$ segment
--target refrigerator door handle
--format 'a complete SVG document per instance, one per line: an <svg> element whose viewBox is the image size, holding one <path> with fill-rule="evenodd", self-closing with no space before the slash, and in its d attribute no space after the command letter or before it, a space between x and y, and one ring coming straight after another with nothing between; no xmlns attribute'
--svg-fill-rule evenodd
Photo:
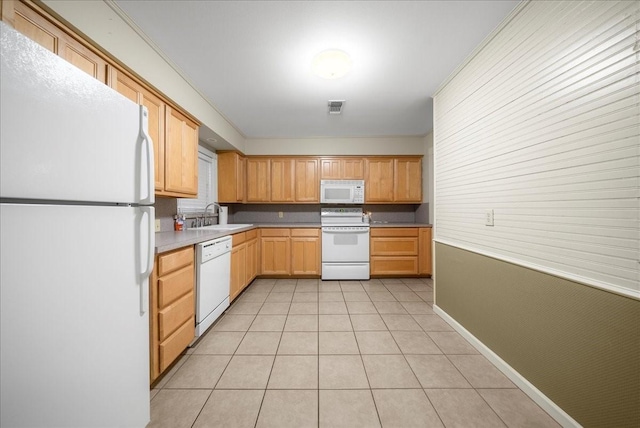
<svg viewBox="0 0 640 428"><path fill-rule="evenodd" d="M147 312L149 308L149 278L152 272L154 264L155 246L155 227L154 223L155 217L155 207L146 206L139 207L143 214L146 214L148 222L148 229L146 232L148 239L145 270L140 275L140 313L143 314ZM141 229L140 239L142 240L144 234Z"/></svg>
<svg viewBox="0 0 640 428"><path fill-rule="evenodd" d="M140 136L143 141L143 149L146 142L146 162L147 182L146 197L140 200L140 205L152 205L155 201L155 175L154 170L155 164L153 142L148 133L148 109L144 106L140 106Z"/></svg>

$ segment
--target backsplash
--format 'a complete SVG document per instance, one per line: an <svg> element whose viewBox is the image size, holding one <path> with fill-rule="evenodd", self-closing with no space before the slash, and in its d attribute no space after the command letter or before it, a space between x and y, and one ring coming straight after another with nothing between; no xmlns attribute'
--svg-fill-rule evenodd
<svg viewBox="0 0 640 428"><path fill-rule="evenodd" d="M231 204L229 210L229 223L320 223L320 204L314 204L306 205L300 204ZM280 212L282 213L282 218L278 217Z"/></svg>
<svg viewBox="0 0 640 428"><path fill-rule="evenodd" d="M156 219L159 219L161 224L161 232L172 231L174 228L174 216L177 212L177 199L173 198L166 198L156 197L155 204L154 203Z"/></svg>
<svg viewBox="0 0 640 428"><path fill-rule="evenodd" d="M229 223L320 223L320 210L323 205L317 204L222 204L229 206ZM377 222L404 223L429 223L429 203L415 205L364 205L362 210L372 212L372 221ZM160 219L162 232L173 231L174 216L177 212L177 200L173 198L156 198L156 219ZM282 218L278 217L281 211ZM190 220L186 224L190 226Z"/></svg>

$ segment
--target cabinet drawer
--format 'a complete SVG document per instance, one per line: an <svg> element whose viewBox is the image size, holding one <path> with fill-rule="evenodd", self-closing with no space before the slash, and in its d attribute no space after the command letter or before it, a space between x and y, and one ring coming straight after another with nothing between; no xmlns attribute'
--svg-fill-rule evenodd
<svg viewBox="0 0 640 428"><path fill-rule="evenodd" d="M246 233L246 240L249 241L255 239L257 239L258 235L258 229L255 229L244 232Z"/></svg>
<svg viewBox="0 0 640 428"><path fill-rule="evenodd" d="M194 251L192 246L161 254L158 257L158 275L160 276L178 269L193 263L194 257L193 258Z"/></svg>
<svg viewBox="0 0 640 428"><path fill-rule="evenodd" d="M158 307L161 309L168 305L180 297L193 290L194 280L194 271L193 266L189 265L158 280Z"/></svg>
<svg viewBox="0 0 640 428"><path fill-rule="evenodd" d="M232 246L234 247L243 243L246 241L246 232L240 232L242 233L237 233L232 235Z"/></svg>
<svg viewBox="0 0 640 428"><path fill-rule="evenodd" d="M159 328L159 340L162 341L170 335L187 320L193 318L195 312L194 293L190 292L172 304L158 312Z"/></svg>
<svg viewBox="0 0 640 428"><path fill-rule="evenodd" d="M320 235L320 229L314 228L302 228L298 229L291 229L290 233L292 237L319 237Z"/></svg>
<svg viewBox="0 0 640 428"><path fill-rule="evenodd" d="M408 257L382 257L376 256L371 258L371 275L417 275L418 271L418 256Z"/></svg>
<svg viewBox="0 0 640 428"><path fill-rule="evenodd" d="M418 237L418 228L384 228L372 227L370 230L371 237Z"/></svg>
<svg viewBox="0 0 640 428"><path fill-rule="evenodd" d="M374 256L401 256L406 255L417 256L418 252L418 238L416 237L399 238L395 237L386 238L372 238L371 241L370 253Z"/></svg>
<svg viewBox="0 0 640 428"><path fill-rule="evenodd" d="M176 359L195 337L195 320L193 316L184 323L166 340L159 345L159 366L160 372L162 372Z"/></svg>
<svg viewBox="0 0 640 428"><path fill-rule="evenodd" d="M264 228L262 229L261 230L261 236L264 237L288 237L291 231L287 228L280 229L276 228Z"/></svg>

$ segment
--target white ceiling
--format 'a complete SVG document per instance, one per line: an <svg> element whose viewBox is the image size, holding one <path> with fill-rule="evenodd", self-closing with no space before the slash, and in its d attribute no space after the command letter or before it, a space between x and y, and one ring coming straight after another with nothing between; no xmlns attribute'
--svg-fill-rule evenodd
<svg viewBox="0 0 640 428"><path fill-rule="evenodd" d="M508 14L520 2L515 0L484 1L197 1L116 0L117 4L174 64L189 81L247 138L418 136L432 130L432 94L455 69ZM324 80L310 73L310 65L315 54L329 48L342 49L350 54L354 67L346 77L336 80ZM327 101L331 99L346 100L342 116L327 115Z"/></svg>

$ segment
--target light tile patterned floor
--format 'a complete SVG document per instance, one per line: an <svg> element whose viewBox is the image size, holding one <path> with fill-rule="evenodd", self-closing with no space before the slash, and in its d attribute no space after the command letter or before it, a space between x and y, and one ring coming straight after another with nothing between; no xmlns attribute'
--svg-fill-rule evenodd
<svg viewBox="0 0 640 428"><path fill-rule="evenodd" d="M362 281L322 281L313 279L257 280L239 297L194 348L189 349L151 391L151 427L350 427L548 427L560 426L432 310L433 292L430 279L411 278Z"/></svg>

